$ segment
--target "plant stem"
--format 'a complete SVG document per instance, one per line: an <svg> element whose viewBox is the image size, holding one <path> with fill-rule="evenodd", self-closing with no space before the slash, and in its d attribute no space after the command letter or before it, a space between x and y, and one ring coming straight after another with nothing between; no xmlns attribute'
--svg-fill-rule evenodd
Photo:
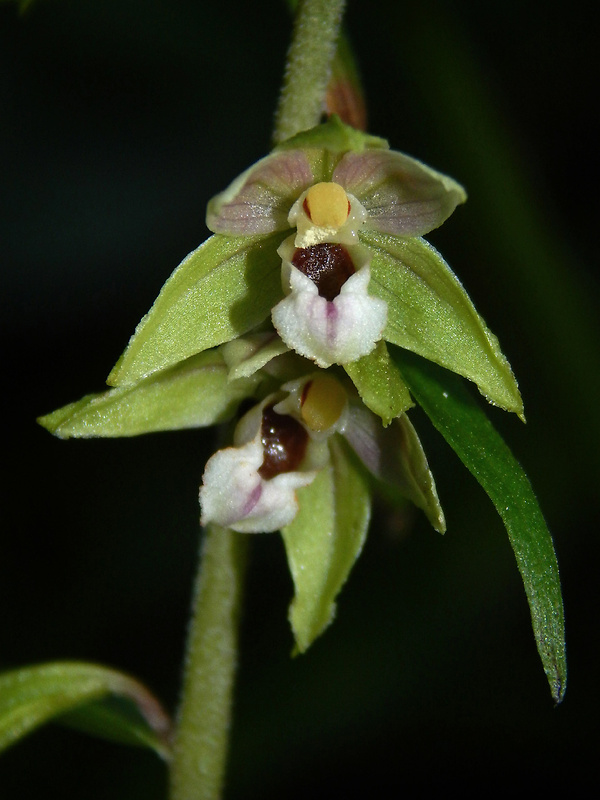
<svg viewBox="0 0 600 800"><path fill-rule="evenodd" d="M329 81L345 0L300 0L295 20L293 36L288 55L282 90L275 120L274 141L278 143L319 123L323 108L327 85Z"/></svg>
<svg viewBox="0 0 600 800"><path fill-rule="evenodd" d="M245 566L246 536L215 526L208 526L202 548L188 639L182 697L178 718L171 768L170 800L218 800L221 796L227 752L235 671L237 663L238 623Z"/></svg>

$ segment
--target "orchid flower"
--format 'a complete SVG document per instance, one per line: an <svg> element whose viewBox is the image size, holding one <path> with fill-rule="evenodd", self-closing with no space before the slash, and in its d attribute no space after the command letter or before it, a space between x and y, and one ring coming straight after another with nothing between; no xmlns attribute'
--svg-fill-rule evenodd
<svg viewBox="0 0 600 800"><path fill-rule="evenodd" d="M218 451L207 461L200 493L203 525L214 523L242 533L281 531L296 592L290 608L290 619L298 651L305 651L333 619L336 599L364 545L371 515L371 476L386 483L425 512L435 529L445 531L445 520L421 443L406 414L402 414L385 430L377 416L364 407L348 379L321 371L292 380L264 399L238 421L232 446Z"/></svg>
<svg viewBox="0 0 600 800"><path fill-rule="evenodd" d="M216 234L187 257L168 280L107 380L111 385L124 387L212 347L236 340L272 322L283 348L291 349L321 367L341 365L353 381L362 399L386 423L412 405L406 386L387 351L388 343L413 352L473 381L489 402L523 416L523 407L517 383L497 341L475 309L466 292L439 253L421 237L442 223L467 196L459 184L405 154L390 150L386 141L349 128L333 116L326 123L292 137L243 173L208 205L207 224ZM402 400L383 412L377 399L381 388L393 384L398 387Z"/></svg>
<svg viewBox="0 0 600 800"><path fill-rule="evenodd" d="M207 462L200 492L203 525L213 522L243 533L266 532L282 529L293 521L299 509L297 490L310 485L320 471L331 468L332 456L329 447L337 433L344 437L372 474L381 480L393 482L402 493L425 511L436 529L443 532L445 524L432 477L419 441L405 414L396 421L398 427L382 436L382 422L347 391L339 380L328 373L315 373L286 383L277 394L270 395L239 419L233 438L233 446L217 451Z"/></svg>
<svg viewBox="0 0 600 800"><path fill-rule="evenodd" d="M445 521L429 466L417 433L405 413L396 411L408 403L395 383L382 392L381 402L394 417L385 428L380 416L366 408L348 376L338 368L314 371L309 361L287 350L275 332L261 332L229 342L127 386L87 396L40 419L41 424L61 438L132 436L150 432L209 426L237 418L242 401L253 406L237 420L231 446L218 450L206 462L200 493L202 525L226 527L242 533L281 531L296 591L289 615L298 649L304 651L332 620L335 600L364 544L370 518L373 487L385 484L400 504L407 500L422 509L435 529L445 531ZM398 395L401 404L393 406Z"/></svg>
<svg viewBox="0 0 600 800"><path fill-rule="evenodd" d="M326 166L307 149L288 147L274 151L240 176L230 187L211 201L208 208L207 225L213 232L237 235L266 234L296 228L296 233L286 239L277 250L282 259L282 285L286 297L272 309L272 321L281 338L289 347L323 367L353 362L370 353L381 338L387 321L387 301L369 294L371 256L368 249L358 246L360 231L369 229L395 235L420 236L439 226L467 196L457 183L404 154L387 150L384 142L369 136L365 150L340 153L331 150L332 163Z"/></svg>

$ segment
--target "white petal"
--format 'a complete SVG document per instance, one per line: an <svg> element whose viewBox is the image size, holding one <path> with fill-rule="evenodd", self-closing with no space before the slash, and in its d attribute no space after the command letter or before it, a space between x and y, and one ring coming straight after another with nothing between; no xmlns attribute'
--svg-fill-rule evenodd
<svg viewBox="0 0 600 800"><path fill-rule="evenodd" d="M202 511L202 525L212 522L228 527L246 517L255 507L262 492L261 479L257 471L262 464L263 456L260 440L254 440L241 447L230 447L216 452L207 462L200 491L200 500Z"/></svg>
<svg viewBox="0 0 600 800"><path fill-rule="evenodd" d="M234 530L251 533L256 532L270 532L278 530L287 525L293 520L298 511L298 505L296 490L311 483L314 479L316 472L291 472L283 473L267 481L262 482L262 493L258 502L252 513L239 523L233 526Z"/></svg>
<svg viewBox="0 0 600 800"><path fill-rule="evenodd" d="M263 451L259 436L241 447L231 447L218 451L207 462L200 491L200 501L202 509L201 525L213 522L240 532L254 533L275 531L290 523L299 509L295 490L312 482L316 472L294 472L282 473L269 480L263 480L257 472L263 461Z"/></svg>
<svg viewBox="0 0 600 800"><path fill-rule="evenodd" d="M381 337L387 318L387 303L368 294L367 289L370 278L370 269L367 263L344 283L338 296L331 302L319 296L317 288L313 281L288 262L290 294L274 307L272 314L273 324L284 342L301 355L313 360L321 367L328 367L335 363L340 364L351 362L371 352Z"/></svg>

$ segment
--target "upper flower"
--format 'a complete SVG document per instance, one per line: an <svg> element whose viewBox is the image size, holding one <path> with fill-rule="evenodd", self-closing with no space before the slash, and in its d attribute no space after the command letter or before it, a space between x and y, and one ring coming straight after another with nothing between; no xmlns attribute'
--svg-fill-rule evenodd
<svg viewBox="0 0 600 800"><path fill-rule="evenodd" d="M458 183L403 154L389 150L386 141L356 131L332 117L327 123L293 137L249 169L208 204L207 223L216 234L186 257L167 282L108 378L109 385L124 386L204 351L250 333L270 318L286 347L323 366L341 363L365 399L373 376L379 375L381 387L398 380L382 369L386 343L406 349L474 381L483 395L494 404L523 416L523 405L514 376L495 336L480 317L463 287L443 257L420 236L441 224L466 197Z"/></svg>
<svg viewBox="0 0 600 800"><path fill-rule="evenodd" d="M207 225L214 232L241 235L266 234L296 228L296 233L284 241L278 251L282 258L282 285L286 297L272 309L272 322L286 345L323 367L352 362L372 352L387 323L387 302L369 295L370 251L358 246L362 228L405 237L420 236L441 224L466 197L460 185L404 154L385 149L382 140L366 137L358 140L348 139L347 128L337 128L334 120L332 130L337 137L325 150L307 146L305 133L255 164L208 204ZM360 142L360 151L343 150ZM303 148L292 146L299 140Z"/></svg>

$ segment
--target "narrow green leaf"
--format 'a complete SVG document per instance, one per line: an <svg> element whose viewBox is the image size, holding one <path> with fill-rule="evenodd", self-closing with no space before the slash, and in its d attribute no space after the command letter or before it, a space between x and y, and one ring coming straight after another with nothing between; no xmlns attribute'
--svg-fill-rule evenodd
<svg viewBox="0 0 600 800"><path fill-rule="evenodd" d="M439 253L425 240L417 238L402 238L370 231L360 233L361 240L372 252L370 291L388 303L388 322L383 336L386 340L443 366L475 382L488 401L523 418L523 406L517 384L508 362L501 351L497 339L488 329L462 286Z"/></svg>
<svg viewBox="0 0 600 800"><path fill-rule="evenodd" d="M394 362L390 358L385 342L380 341L372 352L356 361L344 365L345 370L353 382L360 396L367 407L381 418L385 426L413 405L408 389Z"/></svg>
<svg viewBox="0 0 600 800"><path fill-rule="evenodd" d="M529 604L536 643L555 701L561 702L566 688L566 662L563 607L558 567L551 537L527 476L491 423L456 376L408 352L394 348L392 353L414 396L434 424L492 500L505 525L523 581Z"/></svg>
<svg viewBox="0 0 600 800"><path fill-rule="evenodd" d="M54 662L21 669L0 675L0 751L10 746L40 726L77 708L81 725L90 730L98 730L98 725L91 720L86 724L85 704L93 703L91 715L97 714L98 701L115 696L133 703L139 715L136 719L125 706L120 712L114 707L103 716L102 735L120 742L134 740L153 749L163 758L169 758L171 722L157 699L141 683L127 675L99 665L76 662ZM128 738L122 733L125 727L128 732Z"/></svg>
<svg viewBox="0 0 600 800"><path fill-rule="evenodd" d="M127 347L106 381L113 386L133 383L159 369L163 369L211 347L231 340L244 334L270 316L271 309L283 296L279 271L282 262L276 251L288 231L265 235L233 237L218 234L211 237L183 261L166 282L153 306L139 324Z"/></svg>
<svg viewBox="0 0 600 800"><path fill-rule="evenodd" d="M79 400L40 418L38 422L49 431L61 438L78 437L109 437L132 436L150 432L207 426L223 421L231 417L242 399L252 394L260 379L256 376L232 381L228 380L228 369L220 353L216 351L207 351L191 358L169 369L155 373L133 385L115 388L100 394L88 395Z"/></svg>
<svg viewBox="0 0 600 800"><path fill-rule="evenodd" d="M295 596L290 607L289 616L295 638L297 651L304 652L332 621L335 613L335 600L364 544L370 517L370 494L362 474L343 450L342 444L334 439L330 443L332 464L320 472L312 483L298 491L300 510L292 523L281 531L295 588Z"/></svg>

